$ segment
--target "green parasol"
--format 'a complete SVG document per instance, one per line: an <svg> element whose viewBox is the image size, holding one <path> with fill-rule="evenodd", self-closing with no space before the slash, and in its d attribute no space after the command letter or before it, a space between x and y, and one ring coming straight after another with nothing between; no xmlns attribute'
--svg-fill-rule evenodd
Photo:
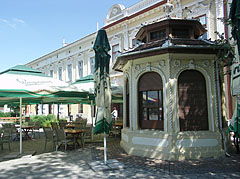
<svg viewBox="0 0 240 179"><path fill-rule="evenodd" d="M108 40L106 32L104 29L100 29L98 32L95 43L93 48L95 52L95 62L94 83L95 103L97 107L97 111L95 121L95 125L94 134L104 133L104 162L105 166L107 164L106 143L106 133L109 134L112 124L111 113L110 109L111 101L110 76L109 78L109 66L110 56L108 53L109 49L110 51L110 46Z"/></svg>
<svg viewBox="0 0 240 179"><path fill-rule="evenodd" d="M234 132L235 139L234 137L234 143L237 149L237 152L239 152L239 147L240 129L240 98L240 62L239 58L240 50L240 4L239 0L233 0L232 2L229 16L231 20L232 26L232 35L237 44L237 47L238 55L235 60L232 66L231 83L232 87L231 91L233 96L237 96L236 108L234 114L231 119L230 124L228 128L228 132L232 131L233 132Z"/></svg>
<svg viewBox="0 0 240 179"><path fill-rule="evenodd" d="M95 122L95 128L94 133L96 134L105 132L108 134L111 128L111 124L112 124L110 107L111 103L111 94L110 85L109 70L109 66L110 56L108 53L109 49L110 51L110 46L107 37L106 30L102 29L98 31L98 32L95 43L93 48L95 52L95 66L94 79L94 83L95 103L97 107L97 110Z"/></svg>
<svg viewBox="0 0 240 179"><path fill-rule="evenodd" d="M229 17L231 19L232 25L232 34L233 38L237 41L238 49L239 54L240 52L240 4L239 0L233 0L231 6Z"/></svg>
<svg viewBox="0 0 240 179"><path fill-rule="evenodd" d="M3 104L3 102L11 103L15 104L17 102L20 106L20 154L22 154L22 132L21 127L22 129L22 114L21 110L22 104L29 102L30 103L41 103L45 100L51 100L56 102L60 98L61 100L70 98L77 99L84 99L88 98L87 93L79 90L75 87L64 82L47 76L37 70L28 67L23 65L18 65L5 71L0 73L0 103Z"/></svg>

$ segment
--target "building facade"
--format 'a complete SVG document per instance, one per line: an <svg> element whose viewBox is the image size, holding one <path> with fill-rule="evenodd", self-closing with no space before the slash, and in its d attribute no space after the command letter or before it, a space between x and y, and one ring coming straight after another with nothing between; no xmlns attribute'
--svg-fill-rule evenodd
<svg viewBox="0 0 240 179"><path fill-rule="evenodd" d="M189 19L198 19L207 30L207 33L201 38L216 40L217 36L214 32L224 33L225 29L221 21L216 18L224 17L226 10L226 2L223 0L181 0L142 0L132 6L127 8L120 4L113 5L109 10L104 21L104 28L107 33L111 47L110 55L112 56L110 64L112 68L119 53L127 51L138 46L139 42L135 39L135 35L143 25L158 21L170 15L172 18ZM96 33L91 34L63 47L30 62L25 65L42 71L46 74L55 78L68 82L73 82L78 79L93 73L94 61L94 56L93 45L96 37ZM86 105L81 106L77 105L73 105L71 108L72 115L81 112L85 113L86 117L90 119L89 113L90 107ZM112 83L123 86L123 73L112 70L110 72ZM63 116L67 116L67 112L66 107L62 106L62 110ZM53 111L57 111L55 106Z"/></svg>
<svg viewBox="0 0 240 179"><path fill-rule="evenodd" d="M114 66L115 69L123 72L124 86L124 127L122 131L122 136L121 145L127 153L142 156L167 160L175 160L194 159L223 156L221 129L219 129L219 121L218 98L218 84L221 82L216 78L218 74L215 63L218 58L218 46L211 41L198 38L205 33L205 30L197 20L176 19L168 18L154 23L143 26L136 35L136 38L143 43L138 47L119 56Z"/></svg>

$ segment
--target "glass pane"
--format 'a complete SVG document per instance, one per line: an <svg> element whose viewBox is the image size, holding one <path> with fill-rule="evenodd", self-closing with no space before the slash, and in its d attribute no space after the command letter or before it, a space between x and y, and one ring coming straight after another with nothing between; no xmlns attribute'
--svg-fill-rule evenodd
<svg viewBox="0 0 240 179"><path fill-rule="evenodd" d="M143 112L142 117L143 115L143 120L147 120L147 108L143 108Z"/></svg>
<svg viewBox="0 0 240 179"><path fill-rule="evenodd" d="M95 57L91 57L90 60L90 74L93 74L95 69Z"/></svg>
<svg viewBox="0 0 240 179"><path fill-rule="evenodd" d="M72 65L70 65L72 64L68 65L68 79L71 83L72 79Z"/></svg>
<svg viewBox="0 0 240 179"><path fill-rule="evenodd" d="M149 120L158 120L158 108L149 108Z"/></svg>
<svg viewBox="0 0 240 179"><path fill-rule="evenodd" d="M158 91L148 91L148 104L152 106L158 106Z"/></svg>
<svg viewBox="0 0 240 179"><path fill-rule="evenodd" d="M48 76L53 77L53 70L50 70L50 75Z"/></svg>
<svg viewBox="0 0 240 179"><path fill-rule="evenodd" d="M159 107L159 119L162 120L163 120L163 108L161 107Z"/></svg>
<svg viewBox="0 0 240 179"><path fill-rule="evenodd" d="M61 66L58 70L59 81L60 80L62 80L62 70Z"/></svg>
<svg viewBox="0 0 240 179"><path fill-rule="evenodd" d="M142 92L142 105L145 106L146 106L147 102L146 98L147 100L147 92Z"/></svg>
<svg viewBox="0 0 240 179"><path fill-rule="evenodd" d="M159 104L161 107L163 103L162 102L162 93L160 89L159 94Z"/></svg>
<svg viewBox="0 0 240 179"><path fill-rule="evenodd" d="M112 47L112 51L115 52L119 51L119 45L115 45Z"/></svg>
<svg viewBox="0 0 240 179"><path fill-rule="evenodd" d="M79 78L82 78L83 76L83 61L78 61L78 68Z"/></svg>

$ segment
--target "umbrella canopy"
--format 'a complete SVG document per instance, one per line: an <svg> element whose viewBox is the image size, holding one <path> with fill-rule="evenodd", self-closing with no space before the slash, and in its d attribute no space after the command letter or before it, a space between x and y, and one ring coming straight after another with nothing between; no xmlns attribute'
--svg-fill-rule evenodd
<svg viewBox="0 0 240 179"><path fill-rule="evenodd" d="M66 83L56 79L54 79L45 75L39 71L28 67L23 65L19 65L14 67L0 73L0 102L6 102L8 101L14 103L19 99L20 111L20 154L22 154L22 114L21 110L22 106L22 99L27 100L31 103L31 102L38 103L43 101L44 99L48 100L53 97L56 102L60 98L75 98L88 97L86 92L80 91L76 88Z"/></svg>
<svg viewBox="0 0 240 179"><path fill-rule="evenodd" d="M232 35L234 39L237 43L238 55L240 54L240 4L238 0L233 0L232 2L229 16L231 20L232 26ZM233 65L232 66L232 73L231 77L232 83L232 95L240 95L240 66L239 55L234 61Z"/></svg>
<svg viewBox="0 0 240 179"><path fill-rule="evenodd" d="M236 137L238 137L239 139L240 135L240 118L239 120L240 116L240 102L238 102L236 101L236 107L234 113L232 117L232 121L231 119L230 124L228 128L228 132L234 132ZM239 101L240 101L240 99L236 99Z"/></svg>
<svg viewBox="0 0 240 179"><path fill-rule="evenodd" d="M109 49L110 51L110 46L108 40L106 32L104 29L102 29L98 31L98 32L93 49L94 49L95 53L95 62L94 81L94 85L95 103L97 107L97 111L96 115L95 122L94 134L103 133L104 133L104 162L105 166L107 164L106 143L106 133L109 134L112 124L111 113L110 109L111 101L110 76L109 78L109 66L110 56L108 53Z"/></svg>
<svg viewBox="0 0 240 179"><path fill-rule="evenodd" d="M87 100L83 100L82 98L81 102L85 102L86 104L90 104L92 99L95 103L94 88L94 77L93 75L89 75L87 76L82 78L73 83L72 84L77 88L80 90L85 91L83 92L88 92L89 95L89 99ZM112 98L112 103L123 103L123 90L122 86L114 85L116 84L111 84Z"/></svg>
<svg viewBox="0 0 240 179"><path fill-rule="evenodd" d="M93 49L94 49L95 53L95 66L94 79L95 99L95 103L97 107L97 109L94 133L96 134L104 132L108 134L110 130L112 122L110 113L111 114L110 110L111 100L110 80L109 73L109 66L110 56L108 53L109 49L110 51L110 46L108 40L106 32L104 29L102 29L98 31L98 32Z"/></svg>
<svg viewBox="0 0 240 179"><path fill-rule="evenodd" d="M232 24L232 34L233 38L237 41L238 49L239 54L240 52L240 5L239 0L233 0L232 2L229 16L231 20Z"/></svg>
<svg viewBox="0 0 240 179"><path fill-rule="evenodd" d="M237 138L235 144L237 148L237 152L239 152L239 143L238 143L240 136L240 62L239 58L240 50L240 4L239 0L233 0L231 5L230 14L229 16L231 20L232 26L232 35L234 39L237 43L238 56L237 57L234 61L232 67L231 81L232 89L231 88L233 97L234 96L237 96L236 107L235 111L230 122L230 124L228 128L228 132L233 131L236 138Z"/></svg>
<svg viewBox="0 0 240 179"><path fill-rule="evenodd" d="M82 97L87 98L87 93L80 91L75 87L64 82L47 76L39 71L22 65L19 65L0 73L0 97L13 97L20 98L18 97L29 98L45 98L50 97L48 98L57 97Z"/></svg>

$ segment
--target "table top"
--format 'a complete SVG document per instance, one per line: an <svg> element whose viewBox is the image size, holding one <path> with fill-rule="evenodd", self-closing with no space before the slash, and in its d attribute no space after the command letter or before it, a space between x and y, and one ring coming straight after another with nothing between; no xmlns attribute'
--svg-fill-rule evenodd
<svg viewBox="0 0 240 179"><path fill-rule="evenodd" d="M67 124L66 127L69 128L73 128L77 125L73 124Z"/></svg>
<svg viewBox="0 0 240 179"><path fill-rule="evenodd" d="M72 134L77 134L82 133L85 131L81 129L65 129L65 131L64 129L65 133Z"/></svg>
<svg viewBox="0 0 240 179"><path fill-rule="evenodd" d="M35 126L22 126L22 129L31 129Z"/></svg>
<svg viewBox="0 0 240 179"><path fill-rule="evenodd" d="M117 126L123 126L123 123L121 122L115 122L114 125Z"/></svg>

